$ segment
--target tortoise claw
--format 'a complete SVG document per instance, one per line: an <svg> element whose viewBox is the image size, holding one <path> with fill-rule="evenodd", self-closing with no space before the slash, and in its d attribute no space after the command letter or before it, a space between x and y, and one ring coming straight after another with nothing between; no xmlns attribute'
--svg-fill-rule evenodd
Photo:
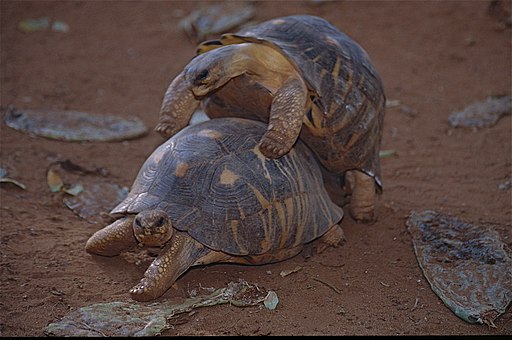
<svg viewBox="0 0 512 340"><path fill-rule="evenodd" d="M284 155L289 152L292 146L286 141L286 137L281 134L277 133L274 131L269 131L263 136L259 146L260 152L267 158L275 159L280 157Z"/></svg>
<svg viewBox="0 0 512 340"><path fill-rule="evenodd" d="M144 302L145 301L150 301L156 298L157 297L150 295L152 294L148 294L148 288L150 288L149 281L145 278L143 278L140 282L140 283L130 289L129 293L133 300Z"/></svg>
<svg viewBox="0 0 512 340"><path fill-rule="evenodd" d="M166 139L169 138L179 131L179 129L173 124L169 123L161 122L159 123L158 123L154 130L159 133L162 137Z"/></svg>
<svg viewBox="0 0 512 340"><path fill-rule="evenodd" d="M280 157L284 155L285 151L282 149L278 147L270 145L260 144L260 152L266 157L271 159L275 159Z"/></svg>

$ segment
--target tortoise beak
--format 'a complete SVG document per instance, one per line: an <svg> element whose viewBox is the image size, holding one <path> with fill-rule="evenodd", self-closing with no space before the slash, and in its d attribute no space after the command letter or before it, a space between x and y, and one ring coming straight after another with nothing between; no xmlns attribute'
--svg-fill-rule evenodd
<svg viewBox="0 0 512 340"><path fill-rule="evenodd" d="M144 246L162 246L170 240L174 232L169 216L166 212L159 210L148 210L139 213L134 219L133 224L134 237Z"/></svg>

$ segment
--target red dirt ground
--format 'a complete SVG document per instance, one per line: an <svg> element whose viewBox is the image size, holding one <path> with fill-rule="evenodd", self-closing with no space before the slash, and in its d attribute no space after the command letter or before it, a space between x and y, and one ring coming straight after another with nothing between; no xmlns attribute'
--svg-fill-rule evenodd
<svg viewBox="0 0 512 340"><path fill-rule="evenodd" d="M382 159L384 191L378 203L378 221L370 225L356 224L347 213L342 223L348 241L344 246L307 258L302 255L277 264L258 266L214 265L190 270L162 298L181 300L193 286L223 288L228 282L242 279L277 292L281 302L273 312L259 306L243 308L226 305L202 308L163 335L329 335L512 334L512 314L510 309L496 321L496 328L466 323L454 315L431 290L418 265L404 221L412 210L433 209L475 223L496 223L506 243L511 244L511 190L498 190L498 186L511 178L511 116L503 117L495 126L477 131L449 127L448 115L490 95L511 94L511 29L499 17L488 12L490 1L300 1L256 2L256 21L305 12L326 18L365 47L382 77L388 99L399 100L402 105L386 111L382 150L396 150L396 155ZM75 1L57 2L1 1L1 103L2 107L70 109L123 116L138 115L151 129L156 123L162 97L169 82L193 56L195 47L177 25L182 17L208 2L140 1ZM125 143L68 143L34 137L11 129L1 122L1 166L14 178L26 185L26 191L11 184L1 183L0 336L44 336L44 327L64 316L69 310L96 303L130 299L127 290L139 281L149 262L131 263L127 257L99 258L86 253L83 246L90 235L102 226L83 221L62 203L62 195L51 193L46 184L46 169L53 160L69 160L88 168L108 168L110 181L129 188L144 160L163 140L155 133ZM16 29L21 20L46 16L69 24L69 33L47 31L24 33ZM282 278L279 272L301 266L303 270ZM510 11L511 1L502 1L502 6ZM321 282L329 282L339 293Z"/></svg>

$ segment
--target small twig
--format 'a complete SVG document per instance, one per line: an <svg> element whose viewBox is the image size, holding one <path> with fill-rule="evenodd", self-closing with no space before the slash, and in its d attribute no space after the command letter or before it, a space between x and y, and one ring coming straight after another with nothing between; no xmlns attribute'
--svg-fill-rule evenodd
<svg viewBox="0 0 512 340"><path fill-rule="evenodd" d="M418 324L419 320L414 319L411 315L408 315L408 317L414 324Z"/></svg>
<svg viewBox="0 0 512 340"><path fill-rule="evenodd" d="M379 283L385 287L390 287L390 285L385 283L381 281Z"/></svg>
<svg viewBox="0 0 512 340"><path fill-rule="evenodd" d="M61 301L59 301L57 302L51 306L51 308L49 312L49 313L52 317L53 315L54 317L55 311L56 306L61 305L65 307L66 307L66 304Z"/></svg>
<svg viewBox="0 0 512 340"><path fill-rule="evenodd" d="M411 312L415 310L417 308L419 300L419 298L416 298L414 305L411 310Z"/></svg>
<svg viewBox="0 0 512 340"><path fill-rule="evenodd" d="M94 328L83 322L78 322L83 326L87 328L87 329L100 334L104 337L108 337L105 334L98 330Z"/></svg>
<svg viewBox="0 0 512 340"><path fill-rule="evenodd" d="M341 290L329 283L322 280L318 278L313 277L312 279L321 283L327 286L335 291L336 293L341 294Z"/></svg>
<svg viewBox="0 0 512 340"><path fill-rule="evenodd" d="M317 262L321 265L325 267L338 268L344 267L345 265L344 263L340 264L325 264L322 262Z"/></svg>
<svg viewBox="0 0 512 340"><path fill-rule="evenodd" d="M240 331L238 330L237 326L238 322L242 319L241 318L237 320L230 328L230 329L234 329L237 335L240 335L238 336L242 335Z"/></svg>

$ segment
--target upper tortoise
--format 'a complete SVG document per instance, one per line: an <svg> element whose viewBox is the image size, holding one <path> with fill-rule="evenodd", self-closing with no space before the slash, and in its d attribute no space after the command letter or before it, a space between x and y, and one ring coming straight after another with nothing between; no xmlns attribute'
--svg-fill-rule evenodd
<svg viewBox="0 0 512 340"><path fill-rule="evenodd" d="M341 179L346 175L351 193L350 208L352 216L359 221L372 221L375 217L375 203L376 193L382 190L379 155L385 104L385 97L381 80L368 55L356 42L322 18L306 15L295 15L267 21L233 34L224 34L217 40L205 41L198 46L197 54L171 83L165 94L160 113L160 118L155 130L165 137L169 137L184 127L200 104L209 117L236 116L262 120L268 123L268 127L259 144L260 151L269 158L277 158L287 153L299 136L313 150L329 174Z"/></svg>
<svg viewBox="0 0 512 340"><path fill-rule="evenodd" d="M161 296L190 266L219 262L229 262L247 264L262 264L287 259L299 253L305 244L318 238L322 240L319 250L331 245L336 247L343 239L343 232L338 224L342 219L344 210L331 201L322 182L322 173L313 153L300 141L285 155L276 160L263 157L257 146L266 129L265 123L239 118L219 118L186 127L155 150L142 166L127 198L110 212L119 218L90 237L86 245L87 251L104 256L114 256L139 244L162 247L160 254L148 268L139 284L129 291L135 300L148 301Z"/></svg>

